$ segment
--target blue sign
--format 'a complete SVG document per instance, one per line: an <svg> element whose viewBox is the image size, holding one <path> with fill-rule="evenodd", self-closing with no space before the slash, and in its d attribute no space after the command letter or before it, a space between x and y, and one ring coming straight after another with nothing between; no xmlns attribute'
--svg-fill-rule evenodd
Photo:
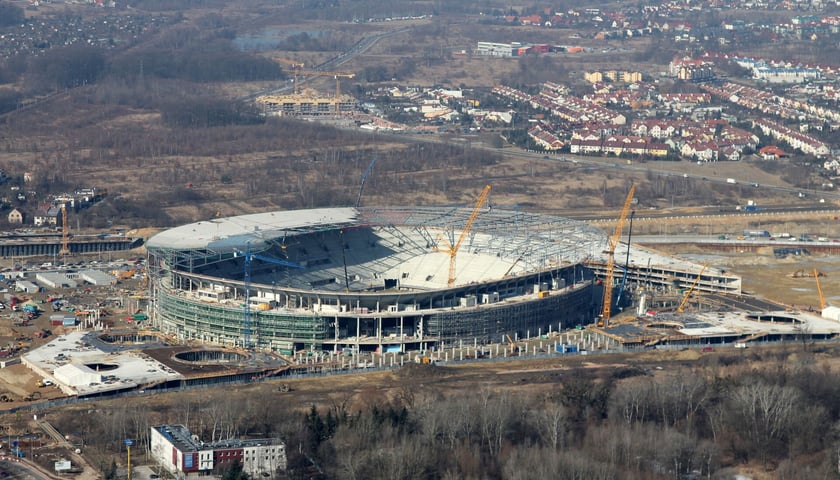
<svg viewBox="0 0 840 480"><path fill-rule="evenodd" d="M125 445L129 447L133 445L133 440L131 439L126 439L125 441Z"/></svg>

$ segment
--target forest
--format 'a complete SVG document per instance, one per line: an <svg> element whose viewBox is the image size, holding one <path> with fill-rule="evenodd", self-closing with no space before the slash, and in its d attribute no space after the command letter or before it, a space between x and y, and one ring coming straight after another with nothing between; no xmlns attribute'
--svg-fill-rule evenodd
<svg viewBox="0 0 840 480"><path fill-rule="evenodd" d="M94 404L49 414L56 428L82 440L104 470L119 458L123 438L137 438L136 457L141 460L152 424L181 423L206 441L237 437L263 438L280 437L287 445L289 466L276 478L367 479L573 479L577 480L727 478L735 472L759 472L761 478L809 480L837 477L840 431L840 374L830 366L837 347L791 344L781 348L712 353L692 362L632 363L616 366L609 356L595 361L601 368L571 367L500 376L456 378L447 366L409 364L392 372L378 384L362 375L350 385L341 378L327 396L309 404L294 391L279 394L276 381L235 389L204 390L200 394L159 395L152 401L98 401ZM515 370L529 366L510 363L507 368Z"/></svg>

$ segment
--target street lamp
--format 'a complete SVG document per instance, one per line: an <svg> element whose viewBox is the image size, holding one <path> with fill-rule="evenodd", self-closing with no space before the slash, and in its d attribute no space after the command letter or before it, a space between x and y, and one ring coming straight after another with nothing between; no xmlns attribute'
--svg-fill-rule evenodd
<svg viewBox="0 0 840 480"><path fill-rule="evenodd" d="M131 447L133 444L133 440L131 439L125 439L125 443L127 450L127 480L131 480L131 458L130 451Z"/></svg>

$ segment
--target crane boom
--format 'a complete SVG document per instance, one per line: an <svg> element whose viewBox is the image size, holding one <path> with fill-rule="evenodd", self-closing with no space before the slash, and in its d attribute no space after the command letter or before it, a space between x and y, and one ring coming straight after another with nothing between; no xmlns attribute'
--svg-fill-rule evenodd
<svg viewBox="0 0 840 480"><path fill-rule="evenodd" d="M250 243L247 243L245 252L238 250L233 250L233 257L244 257L244 294L245 298L244 307L243 342L245 348L250 348L251 338L251 321L250 298L251 276L251 262L255 259L282 266L303 269L303 266L295 263L283 260L251 253Z"/></svg>
<svg viewBox="0 0 840 480"><path fill-rule="evenodd" d="M634 196L635 188L635 183L630 188L615 228L613 236L609 239L607 265L604 282L604 297L602 315L598 325L600 327L605 326L610 319L612 298L613 282L613 273L615 260L614 257L615 249L620 239L623 226L631 207Z"/></svg>
<svg viewBox="0 0 840 480"><path fill-rule="evenodd" d="M514 341L509 334L505 333L505 335L507 338L509 342L510 346L510 350L511 354L514 353L516 345Z"/></svg>
<svg viewBox="0 0 840 480"><path fill-rule="evenodd" d="M362 177L360 186L355 206L357 209L360 205L361 199L364 187L366 180L371 172L377 159L375 158L371 160L369 165L364 173Z"/></svg>
<svg viewBox="0 0 840 480"><path fill-rule="evenodd" d="M463 241L469 232L479 213L482 206L488 197L491 187L490 185L486 185L479 197L458 239L453 246L451 243L448 248L440 250L450 255L449 271L447 285L451 286L454 284L456 276L456 255Z"/></svg>
<svg viewBox="0 0 840 480"><path fill-rule="evenodd" d="M677 309L677 313L683 313L684 308L688 301L691 294L698 284L700 280L702 275L707 268L707 264L704 264L694 281L684 295Z"/></svg>
<svg viewBox="0 0 840 480"><path fill-rule="evenodd" d="M816 282L817 289L819 297L821 311L826 309L826 304L825 300L819 281L819 277L818 272L815 267L814 271L814 275Z"/></svg>

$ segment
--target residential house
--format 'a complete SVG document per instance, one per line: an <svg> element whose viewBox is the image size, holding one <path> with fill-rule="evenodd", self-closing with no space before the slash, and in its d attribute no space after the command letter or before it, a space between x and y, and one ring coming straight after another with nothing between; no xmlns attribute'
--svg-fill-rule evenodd
<svg viewBox="0 0 840 480"><path fill-rule="evenodd" d="M35 226L45 226L56 227L62 225L61 218L61 207L49 204L47 205L42 205L37 213L33 217L33 222Z"/></svg>
<svg viewBox="0 0 840 480"><path fill-rule="evenodd" d="M21 211L14 207L8 215L8 222L11 224L22 224L24 221L24 215Z"/></svg>

